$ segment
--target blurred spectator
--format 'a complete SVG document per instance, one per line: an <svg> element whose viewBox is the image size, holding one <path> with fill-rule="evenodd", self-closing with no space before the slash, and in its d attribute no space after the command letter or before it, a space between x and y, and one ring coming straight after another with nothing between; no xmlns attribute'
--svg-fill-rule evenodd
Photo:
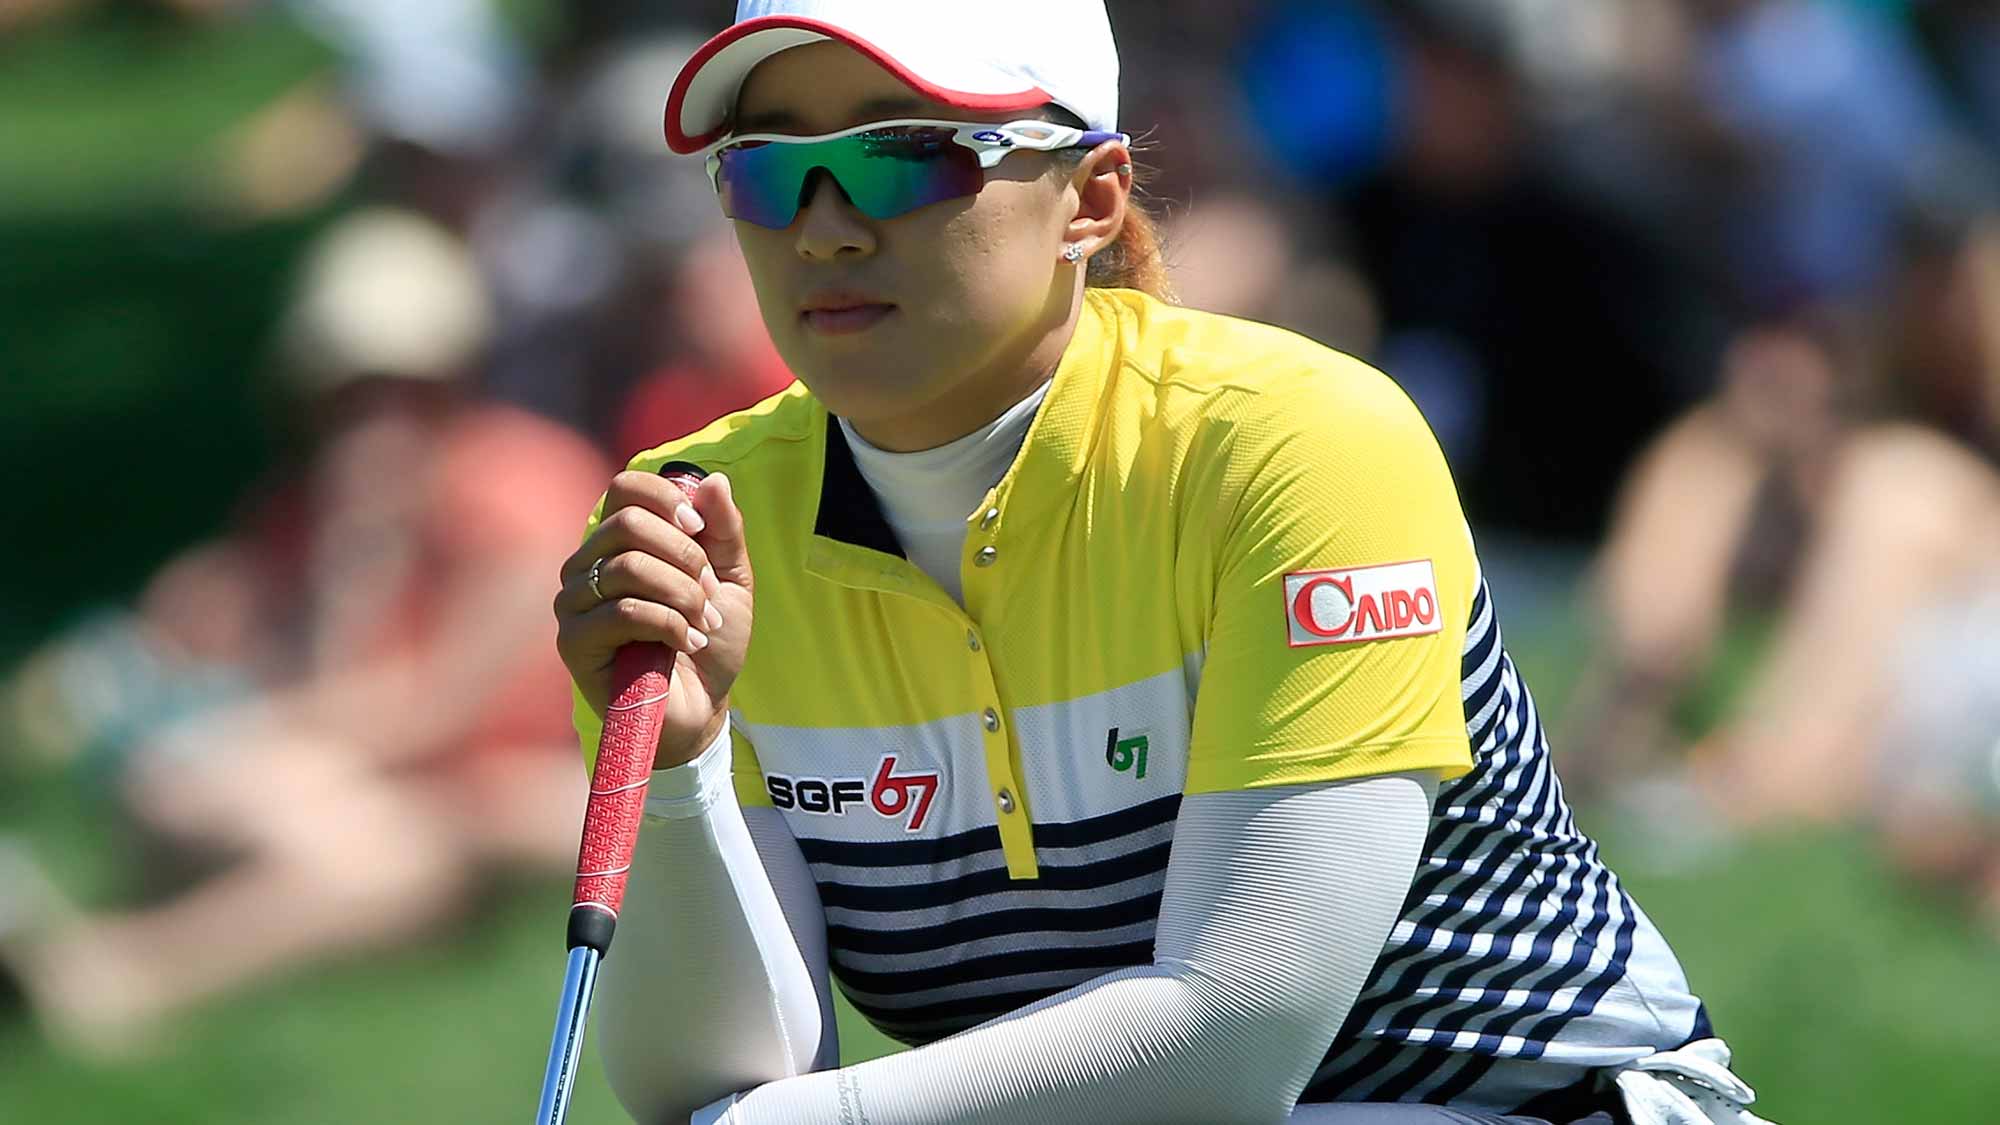
<svg viewBox="0 0 2000 1125"><path fill-rule="evenodd" d="M1400 57L1391 27L1370 5L1351 3L1280 4L1253 28L1240 47L1238 71L1246 108L1273 164L1302 181L1341 185L1371 173L1388 159L1404 121L1406 88L1399 79Z"/></svg>
<svg viewBox="0 0 2000 1125"><path fill-rule="evenodd" d="M1366 281L1340 260L1321 216L1314 210L1280 197L1235 191L1205 197L1200 204L1171 216L1164 233L1178 297L1190 306L1285 327L1355 355L1373 355L1379 343L1380 314Z"/></svg>
<svg viewBox="0 0 2000 1125"><path fill-rule="evenodd" d="M635 383L714 332L703 321L720 303L697 286L686 300L707 303L700 317L680 311L682 291L672 283L680 262L705 237L726 226L701 162L676 158L663 145L659 99L699 39L669 35L607 44L576 59L566 82L554 88L543 134L520 171L472 226L473 243L495 288L502 322L486 384L491 393L598 434L617 446L623 407ZM723 327L757 315L747 287L725 278L718 291L733 304L718 308ZM680 330L691 323L692 341L682 340Z"/></svg>
<svg viewBox="0 0 2000 1125"><path fill-rule="evenodd" d="M98 4L103 0L0 0L0 34L23 28L35 22ZM257 0L153 0L155 6L178 14L197 17L221 14L246 6Z"/></svg>
<svg viewBox="0 0 2000 1125"><path fill-rule="evenodd" d="M1735 716L1688 754L1697 793L1728 822L1744 825L1855 819L1882 827L1893 854L1911 872L1971 883L2000 927L2000 719L1995 713L1994 632L1983 632L2000 578L2000 231L1990 216L1926 232L1908 248L1881 356L1866 367L1896 376L1843 380L1832 350L1794 328L1747 333L1733 348L1724 395L1675 426L1649 453L1631 484L1600 565L1609 652L1576 717L1572 742L1611 756L1596 764L1578 760L1577 779L1644 777L1647 756L1680 743L1670 711L1731 623L1731 578L1760 553L1796 558L1767 601L1778 612L1770 648Z"/></svg>
<svg viewBox="0 0 2000 1125"><path fill-rule="evenodd" d="M1373 71L1390 89L1362 101L1390 118L1369 150L1379 152L1372 168L1346 161L1342 182L1328 184L1333 209L1352 236L1355 264L1374 287L1381 309L1383 339L1372 359L1406 387L1445 439L1472 517L1483 525L1576 540L1599 532L1617 470L1661 418L1698 396L1711 363L1717 315L1688 269L1667 244L1563 178L1538 141L1529 91L1514 67L1504 23L1486 6L1425 0L1384 8L1381 22L1344 22L1342 33L1383 39L1366 53L1387 52ZM1377 135L1349 125L1342 135Z"/></svg>
<svg viewBox="0 0 2000 1125"><path fill-rule="evenodd" d="M533 92L533 74L493 0L281 0L305 22L323 33L347 61L348 98L376 134L443 153L491 152L507 138Z"/></svg>
<svg viewBox="0 0 2000 1125"><path fill-rule="evenodd" d="M1689 0L1696 19L1687 91L1741 155L1739 174L1727 182L1717 244L1745 298L1759 307L1802 300L1855 299L1873 293L1892 267L1898 218L1936 178L1968 174L1961 139L1935 80L1900 24L1858 5L1814 0Z"/></svg>
<svg viewBox="0 0 2000 1125"><path fill-rule="evenodd" d="M1845 396L1830 330L1805 320L1765 322L1742 330L1724 353L1719 393L1675 422L1643 453L1625 483L1600 560L1598 598L1611 659L1591 664L1565 742L1577 748L1565 770L1570 784L1588 790L1640 775L1681 750L1674 708L1714 657L1734 611L1777 606L1794 579L1808 524L1821 504L1839 444L1855 423L1850 394Z"/></svg>
<svg viewBox="0 0 2000 1125"><path fill-rule="evenodd" d="M665 274L640 272L627 287L618 319L630 331L636 354L663 357L636 385L615 420L613 450L621 460L695 430L724 415L749 406L788 387L793 381L764 325L734 234L719 221Z"/></svg>
<svg viewBox="0 0 2000 1125"><path fill-rule="evenodd" d="M478 402L463 385L492 328L484 289L462 244L440 228L405 212L363 211L337 225L312 254L284 337L287 368L318 445L308 466L268 494L255 518L224 540L192 550L161 573L117 644L96 633L58 649L40 665L41 705L70 711L66 727L120 743L111 771L132 814L145 826L186 847L222 850L228 864L164 903L114 915L78 914L14 854L0 896L12 904L0 947L52 1029L88 1046L116 1045L184 1006L309 961L415 937L460 912L491 866L564 869L573 858L584 788L567 722L567 679L548 642L548 585L609 470L583 440L526 412ZM131 665L152 669L138 698L117 696Z"/></svg>
<svg viewBox="0 0 2000 1125"><path fill-rule="evenodd" d="M2000 5L1991 0L1934 0L1922 6L1917 16L1949 66L1957 85L1962 89L1989 152L2000 147Z"/></svg>
<svg viewBox="0 0 2000 1125"><path fill-rule="evenodd" d="M361 171L366 156L375 146L420 150L446 163L491 160L513 139L535 101L537 76L494 0L431 0L417 5L391 0L150 0L146 5L191 21L275 17L302 25L331 48L338 62L335 74L307 73L227 133L205 168L204 201L233 215L254 219L300 211L325 203ZM102 0L0 0L0 36L57 14L104 5Z"/></svg>

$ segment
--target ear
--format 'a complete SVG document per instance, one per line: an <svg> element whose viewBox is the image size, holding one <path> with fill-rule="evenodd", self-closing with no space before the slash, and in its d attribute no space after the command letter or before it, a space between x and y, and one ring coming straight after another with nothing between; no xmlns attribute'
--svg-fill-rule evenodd
<svg viewBox="0 0 2000 1125"><path fill-rule="evenodd" d="M1084 259L1114 243L1123 227L1133 184L1132 156L1127 144L1114 140L1100 145L1088 154L1071 177L1071 188L1076 198L1076 212L1064 231L1064 246L1080 246Z"/></svg>

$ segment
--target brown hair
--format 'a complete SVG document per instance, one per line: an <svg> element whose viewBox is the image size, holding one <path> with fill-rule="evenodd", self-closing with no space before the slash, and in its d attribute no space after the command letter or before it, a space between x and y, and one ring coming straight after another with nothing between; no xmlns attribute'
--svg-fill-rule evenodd
<svg viewBox="0 0 2000 1125"><path fill-rule="evenodd" d="M1164 301L1174 300L1157 221L1136 193L1128 201L1126 214L1117 239L1092 257L1087 266L1086 285L1095 288L1123 288L1137 290Z"/></svg>

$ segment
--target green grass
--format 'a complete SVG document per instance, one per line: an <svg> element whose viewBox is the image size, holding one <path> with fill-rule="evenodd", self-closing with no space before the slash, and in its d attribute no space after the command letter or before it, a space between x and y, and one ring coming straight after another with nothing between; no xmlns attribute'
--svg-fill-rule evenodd
<svg viewBox="0 0 2000 1125"><path fill-rule="evenodd" d="M1745 841L1690 858L1654 849L1632 828L1585 806L1579 814L1633 894L1666 933L1771 1118L1789 1125L1988 1122L2000 1093L2000 950L1948 906L1900 886L1859 833L1831 832ZM518 1121L536 1095L563 966L559 935L567 888L545 880L509 887L454 939L423 949L313 970L192 1016L173 1027L161 1054L131 1065L99 1068L54 1052L23 1019L0 1017L0 1120L115 1125L135 1122L294 1125L363 1121ZM0 828L32 838L65 879L110 900L130 893L130 849L77 789L45 781L30 785L0 780ZM1512 630L1523 668L1560 699L1573 673L1575 621L1555 612ZM623 1121L591 1052L577 1098L577 1125ZM894 1049L842 1005L842 1042L849 1061ZM663 1027L660 1033L699 1051L701 1028Z"/></svg>
<svg viewBox="0 0 2000 1125"><path fill-rule="evenodd" d="M202 1122L218 1125L324 1125L360 1121L518 1121L536 1095L564 959L558 937L566 889L554 882L513 886L449 943L311 971L181 1020L155 1057L115 1067L95 1066L54 1051L19 1016L0 1021L0 1118L71 1125ZM1994 1039L1994 997L2000 997L2000 957L1948 910L1900 890L1858 837L1836 834L1757 842L1716 858L1705 871L1651 872L1643 849L1611 840L1606 848L1639 900L1664 928L1775 1119L1790 1124L1987 1121L2000 1085L2000 1043ZM91 835L88 808L48 787L14 788L4 808L13 829L36 838L67 875L101 888L118 884L117 841ZM582 1125L623 1121L597 1067L594 1051L579 1086L575 1121ZM843 1009L843 1040L850 1060L891 1048ZM662 1027L661 1034L699 1051L700 1028Z"/></svg>
<svg viewBox="0 0 2000 1125"><path fill-rule="evenodd" d="M72 216L157 208L165 201L194 199L194 183L217 157L224 137L278 97L310 78L335 76L343 63L330 45L274 5L239 18L208 22L180 20L132 5L108 5L101 9L52 21L0 40L0 216ZM554 0L503 0L501 10L530 47L546 46L560 36L565 12Z"/></svg>
<svg viewBox="0 0 2000 1125"><path fill-rule="evenodd" d="M0 214L71 215L155 204L162 198L180 195L224 133L293 85L332 64L329 52L300 28L275 14L202 26L180 25L156 16L113 10L56 23L0 45Z"/></svg>
<svg viewBox="0 0 2000 1125"><path fill-rule="evenodd" d="M1662 928L1737 1055L1737 1069L1759 1089L1766 1115L1786 1124L1991 1122L2000 1092L2000 1007L2000 959L1993 944L1953 910L1904 890L1858 835L1823 833L1754 842L1712 859L1703 870L1670 874L1648 871L1643 850L1608 839L1605 852L1637 900Z"/></svg>

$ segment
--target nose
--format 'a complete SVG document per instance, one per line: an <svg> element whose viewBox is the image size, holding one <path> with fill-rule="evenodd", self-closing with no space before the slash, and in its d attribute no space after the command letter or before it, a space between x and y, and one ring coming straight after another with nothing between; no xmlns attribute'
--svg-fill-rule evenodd
<svg viewBox="0 0 2000 1125"><path fill-rule="evenodd" d="M803 260L828 263L842 256L871 255L877 247L872 221L855 207L844 191L829 173L820 168L811 173L806 190L806 199L797 219L796 249Z"/></svg>

